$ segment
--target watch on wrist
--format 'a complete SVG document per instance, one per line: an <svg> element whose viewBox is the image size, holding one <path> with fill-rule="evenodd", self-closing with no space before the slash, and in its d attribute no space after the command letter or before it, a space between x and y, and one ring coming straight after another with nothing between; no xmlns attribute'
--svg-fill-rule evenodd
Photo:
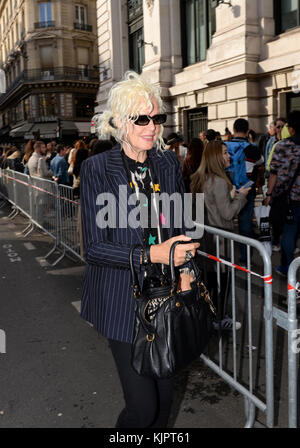
<svg viewBox="0 0 300 448"><path fill-rule="evenodd" d="M271 196L271 193L266 193L266 196L269 197Z"/></svg>

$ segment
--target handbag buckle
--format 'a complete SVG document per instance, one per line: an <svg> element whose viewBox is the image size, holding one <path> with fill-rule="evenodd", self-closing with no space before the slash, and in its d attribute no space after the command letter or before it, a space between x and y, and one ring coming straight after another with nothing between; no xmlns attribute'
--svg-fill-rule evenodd
<svg viewBox="0 0 300 448"><path fill-rule="evenodd" d="M146 340L149 342L153 342L155 338L155 334L154 333L151 335L147 334L146 336Z"/></svg>

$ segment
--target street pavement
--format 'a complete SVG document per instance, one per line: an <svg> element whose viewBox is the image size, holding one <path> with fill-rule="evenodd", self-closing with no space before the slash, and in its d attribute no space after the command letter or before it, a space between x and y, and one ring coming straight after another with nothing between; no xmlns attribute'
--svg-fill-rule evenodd
<svg viewBox="0 0 300 448"><path fill-rule="evenodd" d="M97 333L94 328L80 317L79 312L84 265L65 258L54 267L50 265L59 254L55 253L46 261L45 256L54 244L46 234L35 231L25 238L21 233L28 221L19 215L11 221L8 217L11 208L6 205L0 209L0 329L6 333L6 353L0 354L0 428L112 428L123 405L122 392L111 354L106 339ZM174 428L242 428L246 421L244 413L244 398L219 377L199 359L175 378L176 392L169 427ZM286 335L283 330L274 328L275 388L275 427L287 427L287 384ZM262 301L259 297L263 288L254 284L253 291L256 301L254 305L254 343L258 358L255 364L255 386L259 392L264 393L265 381L262 371L264 366L263 331L261 331ZM239 333L239 374L248 376L243 371L247 356L243 330L246 326L245 295L246 276L241 275L237 282L239 300L237 314L243 325ZM275 277L274 286L274 300L281 305L286 296L286 281ZM232 337L228 334L224 341L228 348L232 343ZM260 423L265 424L265 417L260 411L257 416ZM227 362L230 358L229 350Z"/></svg>

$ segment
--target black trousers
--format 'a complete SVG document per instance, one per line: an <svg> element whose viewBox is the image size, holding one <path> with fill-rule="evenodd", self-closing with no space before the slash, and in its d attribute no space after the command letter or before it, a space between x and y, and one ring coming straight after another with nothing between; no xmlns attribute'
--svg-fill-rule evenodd
<svg viewBox="0 0 300 448"><path fill-rule="evenodd" d="M120 412L115 428L145 428L149 427L158 428L165 428L167 425L172 403L173 395L173 383L172 379L164 379L158 380L151 378L138 375L133 369L131 365L131 344L113 340L109 340L109 345L115 361L120 379L123 391L125 403L125 408Z"/></svg>

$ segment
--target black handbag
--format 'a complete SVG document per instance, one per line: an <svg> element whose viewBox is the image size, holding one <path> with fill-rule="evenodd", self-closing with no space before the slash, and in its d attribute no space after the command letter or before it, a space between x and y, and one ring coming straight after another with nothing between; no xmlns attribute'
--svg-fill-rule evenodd
<svg viewBox="0 0 300 448"><path fill-rule="evenodd" d="M195 274L195 279L191 284L191 290L181 292L177 291L179 279L175 276L174 257L175 246L186 242L176 241L170 249L170 257L171 279L168 284L141 291L133 262L133 251L141 245L132 246L130 253L130 266L133 284L133 294L135 301L135 321L131 363L133 368L138 374L158 378L169 378L198 357L206 347L212 331L212 319L215 314L215 309L205 286L201 279L200 270L192 258L190 262Z"/></svg>

